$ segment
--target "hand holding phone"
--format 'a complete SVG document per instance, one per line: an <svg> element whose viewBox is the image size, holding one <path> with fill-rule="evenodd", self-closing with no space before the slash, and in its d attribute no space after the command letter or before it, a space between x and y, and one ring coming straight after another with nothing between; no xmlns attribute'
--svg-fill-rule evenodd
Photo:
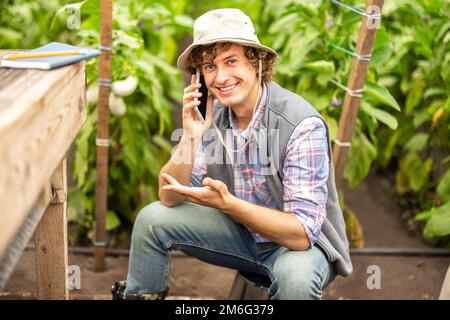
<svg viewBox="0 0 450 320"><path fill-rule="evenodd" d="M197 78L194 72L191 76L190 84L184 89L183 97L182 120L183 129L185 134L191 138L201 138L210 127L213 117L213 110L214 96L208 96L208 90L205 82L200 79L202 78L197 72Z"/></svg>
<svg viewBox="0 0 450 320"><path fill-rule="evenodd" d="M203 122L205 122L206 118L207 101L208 97L208 91L203 75L202 76L197 68L196 73L196 77L195 82L197 83L201 83L200 92L203 94L200 98L200 105L194 108L197 114L202 121ZM195 92L199 92L199 89L196 89ZM195 101L198 101L198 98L194 98Z"/></svg>

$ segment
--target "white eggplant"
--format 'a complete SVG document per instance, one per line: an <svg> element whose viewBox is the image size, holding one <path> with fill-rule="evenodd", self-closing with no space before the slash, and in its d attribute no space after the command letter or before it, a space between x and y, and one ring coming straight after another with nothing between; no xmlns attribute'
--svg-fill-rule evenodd
<svg viewBox="0 0 450 320"><path fill-rule="evenodd" d="M86 100L88 104L96 105L98 102L99 88L97 84L93 84L89 86L86 92Z"/></svg>
<svg viewBox="0 0 450 320"><path fill-rule="evenodd" d="M116 96L115 94L111 93L109 97L109 109L111 113L115 116L119 117L122 116L126 113L126 105L123 99L123 98Z"/></svg>
<svg viewBox="0 0 450 320"><path fill-rule="evenodd" d="M124 80L116 81L112 83L112 91L113 91L115 95L123 97L131 94L136 90L138 83L138 78L134 76L129 76Z"/></svg>

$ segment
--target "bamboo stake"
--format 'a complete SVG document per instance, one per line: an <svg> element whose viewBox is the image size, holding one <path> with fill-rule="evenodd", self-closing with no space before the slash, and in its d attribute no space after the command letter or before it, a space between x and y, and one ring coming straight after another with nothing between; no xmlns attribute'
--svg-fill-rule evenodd
<svg viewBox="0 0 450 320"><path fill-rule="evenodd" d="M104 258L106 250L105 227L107 207L108 154L109 140L109 97L110 89L111 67L112 27L112 0L101 0L101 42L101 50L99 72L99 97L98 112L97 135L96 143L97 147L96 178L96 210L95 239L94 243L95 247L95 259L94 270L97 272L105 270Z"/></svg>
<svg viewBox="0 0 450 320"><path fill-rule="evenodd" d="M336 185L339 191L342 192L342 180L345 164L348 157L349 147L347 143L351 143L353 132L361 98L347 92L345 96L337 134L337 140L343 144L335 144L333 150L333 156L334 160ZM373 21L367 17L363 16L358 38L356 47L356 51L360 56L371 55L377 28L373 27ZM355 57L352 62L350 77L347 86L350 92L354 92L364 87L366 77L370 61L365 61ZM365 13L372 14L370 9L374 6L380 8L377 13L381 14L381 10L385 0L367 0Z"/></svg>

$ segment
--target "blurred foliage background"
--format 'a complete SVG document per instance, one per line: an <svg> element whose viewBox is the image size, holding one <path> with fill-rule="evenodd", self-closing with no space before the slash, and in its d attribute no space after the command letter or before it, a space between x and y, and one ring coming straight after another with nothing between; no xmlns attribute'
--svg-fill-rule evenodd
<svg viewBox="0 0 450 320"><path fill-rule="evenodd" d="M157 199L157 176L162 165L168 160L172 147L170 139L173 129L174 111L179 111L184 84L181 73L175 68L176 58L192 31L193 19L210 9L225 7L239 7L252 18L261 42L276 49L280 56L276 71L276 82L305 97L327 119L334 140L345 91L330 83L331 78L346 85L350 71L352 56L336 48L354 50L362 16L327 1L313 0L219 1L209 2L201 1L115 0L114 4L112 81L134 78L138 85L125 94L112 96L110 127L112 146L110 151L107 228L111 237L110 244L127 236L125 232L141 207ZM398 0L385 2L381 27L378 32L345 174L351 188L358 185L372 169L390 178L390 186L411 218L410 225L422 227L424 238L431 244L450 247L450 17L449 0ZM37 1L3 0L0 4L0 48L35 48L53 40L95 48L99 47L100 0L88 0L80 2L57 0ZM90 59L87 68L88 94L88 118L76 140L76 150L72 168L74 183L70 192L69 217L78 227L78 233L70 241L75 242L92 237L95 197L95 142L98 60ZM344 3L363 8L365 2L348 0ZM76 18L79 13L80 26L74 29L69 22Z"/></svg>

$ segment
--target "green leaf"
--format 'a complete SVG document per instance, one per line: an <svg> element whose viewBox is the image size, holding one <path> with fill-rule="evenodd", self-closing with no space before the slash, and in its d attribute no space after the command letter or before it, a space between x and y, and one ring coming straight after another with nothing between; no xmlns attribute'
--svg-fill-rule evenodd
<svg viewBox="0 0 450 320"><path fill-rule="evenodd" d="M316 79L317 83L321 86L324 87L328 85L329 84L329 80L333 77L332 76L331 74L319 74Z"/></svg>
<svg viewBox="0 0 450 320"><path fill-rule="evenodd" d="M427 121L431 120L431 117L426 108L421 110L418 110L414 115L413 120L413 124L415 128L417 128L419 127Z"/></svg>
<svg viewBox="0 0 450 320"><path fill-rule="evenodd" d="M406 114L410 114L414 108L418 105L422 98L423 91L424 89L424 85L422 81L418 80L417 80L413 82L405 103L405 110Z"/></svg>
<svg viewBox="0 0 450 320"><path fill-rule="evenodd" d="M385 168L389 163L391 159L395 149L399 137L399 133L398 131L394 131L393 133L386 131L384 131L380 136L378 147L378 152L379 156L378 159L381 165Z"/></svg>
<svg viewBox="0 0 450 320"><path fill-rule="evenodd" d="M174 17L174 21L176 25L186 28L188 30L192 30L193 20L190 16L186 15L177 15Z"/></svg>
<svg viewBox="0 0 450 320"><path fill-rule="evenodd" d="M373 51L373 52L371 60L371 66L375 66L382 65L391 57L394 51L394 50L391 44L378 48Z"/></svg>
<svg viewBox="0 0 450 320"><path fill-rule="evenodd" d="M345 11L341 16L342 25L344 30L352 29L352 25L361 21L361 17L353 12L349 11Z"/></svg>
<svg viewBox="0 0 450 320"><path fill-rule="evenodd" d="M424 231L424 236L427 238L431 238L442 237L450 235L450 202L447 202L442 206L436 209L431 217L425 226Z"/></svg>
<svg viewBox="0 0 450 320"><path fill-rule="evenodd" d="M401 111L401 109L397 102L387 89L384 87L382 87L375 83L371 82L367 82L365 88L365 93L372 97L376 100L384 104L393 108L398 111Z"/></svg>
<svg viewBox="0 0 450 320"><path fill-rule="evenodd" d="M410 186L408 176L404 171L400 170L396 172L395 181L395 188L398 194L402 195L410 190Z"/></svg>
<svg viewBox="0 0 450 320"><path fill-rule="evenodd" d="M77 152L75 155L74 166L74 174L76 182L78 187L82 187L84 185L87 172L89 167L88 164L88 160L82 157L81 153Z"/></svg>
<svg viewBox="0 0 450 320"><path fill-rule="evenodd" d="M178 75L179 71L164 60L150 53L146 52L145 51L142 58L147 62L145 63L150 63L154 65L160 69L164 72L169 75Z"/></svg>
<svg viewBox="0 0 450 320"><path fill-rule="evenodd" d="M23 34L14 30L13 30L6 28L1 28L0 26L0 38L6 38L10 40L11 41L13 41L21 39L23 36Z"/></svg>
<svg viewBox="0 0 450 320"><path fill-rule="evenodd" d="M429 174L433 162L430 158L426 160L424 164L423 165L422 161L415 163L415 164L408 173L411 189L416 192L418 192L426 183L429 179Z"/></svg>
<svg viewBox="0 0 450 320"><path fill-rule="evenodd" d="M450 169L447 170L447 171L442 178L441 178L437 188L437 192L441 200L444 202L450 201Z"/></svg>
<svg viewBox="0 0 450 320"><path fill-rule="evenodd" d="M303 96L316 110L320 111L325 109L329 106L330 102L330 98L325 95L321 95L316 92L312 90L310 90L304 92Z"/></svg>
<svg viewBox="0 0 450 320"><path fill-rule="evenodd" d="M158 159L163 155L158 154L158 152L154 149L156 148L145 148L143 152L143 159L148 166L148 168L150 172L153 176L158 176L159 170L158 166L152 165L149 164L154 164L158 163Z"/></svg>
<svg viewBox="0 0 450 320"><path fill-rule="evenodd" d="M69 223L74 222L76 222L78 218L78 213L76 209L72 205L68 205L67 212L67 220Z"/></svg>
<svg viewBox="0 0 450 320"><path fill-rule="evenodd" d="M431 158L426 159L426 161L422 162L421 158L416 154L409 153L401 159L399 165L399 169L396 175L397 190L400 194L410 190L417 192L429 181L429 173L433 162Z"/></svg>
<svg viewBox="0 0 450 320"><path fill-rule="evenodd" d="M333 62L321 60L322 61L316 61L304 64L303 68L309 69L320 73L331 75L335 73L335 67Z"/></svg>
<svg viewBox="0 0 450 320"><path fill-rule="evenodd" d="M100 15L100 1L96 0L87 0L83 1L81 9L82 9L82 13L85 13L91 15Z"/></svg>
<svg viewBox="0 0 450 320"><path fill-rule="evenodd" d="M433 53L431 47L431 39L428 32L423 27L415 26L413 28L415 37L414 37L416 44L414 47L416 53L423 55L426 59L426 60L430 60L432 57Z"/></svg>
<svg viewBox="0 0 450 320"><path fill-rule="evenodd" d="M397 84L399 80L399 78L398 76L388 75L383 75L385 76L380 76L380 78L378 80L378 84L383 87L391 87Z"/></svg>
<svg viewBox="0 0 450 320"><path fill-rule="evenodd" d="M397 130L398 124L397 119L389 113L383 110L372 107L369 103L363 101L361 104L361 109L368 114L372 116L381 122L385 124L390 128L393 130Z"/></svg>
<svg viewBox="0 0 450 320"><path fill-rule="evenodd" d="M106 220L106 230L109 231L114 229L118 227L121 223L118 217L114 211L109 210L107 211Z"/></svg>
<svg viewBox="0 0 450 320"><path fill-rule="evenodd" d="M277 50L283 47L285 43L288 38L288 35L285 33L283 33L281 34L273 40L272 44L272 48L276 50Z"/></svg>
<svg viewBox="0 0 450 320"><path fill-rule="evenodd" d="M450 40L450 32L446 34L442 42L444 43L442 44L447 44Z"/></svg>
<svg viewBox="0 0 450 320"><path fill-rule="evenodd" d="M450 30L450 21L447 21L440 29L437 35L436 36L436 40L440 40L444 35L445 34Z"/></svg>
<svg viewBox="0 0 450 320"><path fill-rule="evenodd" d="M114 40L115 44L122 44L129 47L133 49L137 49L142 47L143 43L143 40L137 36L131 35L121 30L114 30L113 32L114 36Z"/></svg>
<svg viewBox="0 0 450 320"><path fill-rule="evenodd" d="M336 137L338 128L338 124L336 120L333 118L326 115L323 116L327 124L329 131L329 136L332 142L333 141L334 141Z"/></svg>
<svg viewBox="0 0 450 320"><path fill-rule="evenodd" d="M439 95L444 95L446 94L446 90L442 88L435 87L431 87L424 91L423 98L426 99L432 96Z"/></svg>
<svg viewBox="0 0 450 320"><path fill-rule="evenodd" d="M86 30L88 29L95 30L97 30L96 31L100 29L100 1L96 0L86 0L76 5L81 4L81 16L86 18L82 18L82 28ZM114 18L114 13L113 16Z"/></svg>
<svg viewBox="0 0 450 320"><path fill-rule="evenodd" d="M156 135L153 136L153 141L166 152L167 152L169 155L172 150L172 147L170 143L164 138L160 136Z"/></svg>
<svg viewBox="0 0 450 320"><path fill-rule="evenodd" d="M280 31L287 31L285 30L291 28L293 24L295 24L298 19L298 13L293 12L283 17L278 19L276 22L271 25L268 31L270 33L277 33Z"/></svg>
<svg viewBox="0 0 450 320"><path fill-rule="evenodd" d="M425 221L431 218L431 217L434 213L436 209L434 207L429 210L424 211L419 213L415 215L414 219L417 221Z"/></svg>
<svg viewBox="0 0 450 320"><path fill-rule="evenodd" d="M60 8L55 14L51 22L50 26L50 30L53 30L55 26L57 19L65 13L67 9L78 10L80 10L82 6L86 3L86 0L81 2L68 4Z"/></svg>
<svg viewBox="0 0 450 320"><path fill-rule="evenodd" d="M375 49L383 47L391 43L388 32L384 28L380 28L377 32L376 34L374 46Z"/></svg>
<svg viewBox="0 0 450 320"><path fill-rule="evenodd" d="M412 153L416 153L422 151L428 142L429 134L425 133L417 133L408 141L404 147L408 152Z"/></svg>
<svg viewBox="0 0 450 320"><path fill-rule="evenodd" d="M377 154L377 151L374 145L368 139L365 134L362 133L354 136L352 140L352 146L350 149L349 158L344 171L344 177L348 179L350 188L356 187L368 173L372 162L375 158Z"/></svg>
<svg viewBox="0 0 450 320"><path fill-rule="evenodd" d="M379 29L376 35L374 47L370 64L372 67L384 64L392 55L394 51L394 49L391 41L390 41L388 32L384 29Z"/></svg>

